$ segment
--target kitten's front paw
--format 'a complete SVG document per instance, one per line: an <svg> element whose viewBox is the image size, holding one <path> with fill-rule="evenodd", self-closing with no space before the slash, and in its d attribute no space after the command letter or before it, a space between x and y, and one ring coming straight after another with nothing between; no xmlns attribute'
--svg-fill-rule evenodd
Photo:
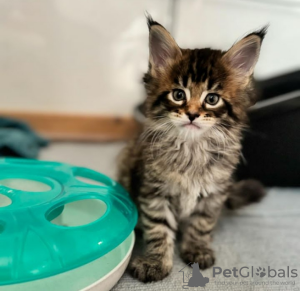
<svg viewBox="0 0 300 291"><path fill-rule="evenodd" d="M149 256L144 256L146 257L137 257L132 260L129 266L129 270L132 275L132 276L145 283L148 282L158 281L163 279L167 276L168 276L172 268L165 265L164 265L162 261L158 260L153 257Z"/></svg>
<svg viewBox="0 0 300 291"><path fill-rule="evenodd" d="M187 250L181 251L181 256L185 263L188 263L195 262L199 264L199 268L203 270L208 268L215 264L215 258L213 250L209 248L195 248L191 247L191 249Z"/></svg>

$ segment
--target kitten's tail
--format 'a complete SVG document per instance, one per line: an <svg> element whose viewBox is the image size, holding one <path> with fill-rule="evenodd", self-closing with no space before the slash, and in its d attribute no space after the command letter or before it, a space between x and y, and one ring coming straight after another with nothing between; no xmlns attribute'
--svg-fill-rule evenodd
<svg viewBox="0 0 300 291"><path fill-rule="evenodd" d="M231 189L227 200L225 203L226 207L232 210L234 210L250 204L259 202L266 196L266 192L263 186L260 182L255 180L250 179L248 180L243 180L233 185Z"/></svg>

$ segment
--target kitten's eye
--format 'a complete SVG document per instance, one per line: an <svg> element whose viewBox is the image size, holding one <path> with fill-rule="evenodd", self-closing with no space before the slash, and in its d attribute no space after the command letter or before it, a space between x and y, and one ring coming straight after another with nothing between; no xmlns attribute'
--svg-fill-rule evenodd
<svg viewBox="0 0 300 291"><path fill-rule="evenodd" d="M209 104L210 105L216 105L218 102L220 98L217 94L210 93L212 94L208 94L205 99L205 102Z"/></svg>
<svg viewBox="0 0 300 291"><path fill-rule="evenodd" d="M186 95L184 91L179 89L175 89L177 90L174 90L172 95L173 95L174 102L175 101L182 101L186 99Z"/></svg>

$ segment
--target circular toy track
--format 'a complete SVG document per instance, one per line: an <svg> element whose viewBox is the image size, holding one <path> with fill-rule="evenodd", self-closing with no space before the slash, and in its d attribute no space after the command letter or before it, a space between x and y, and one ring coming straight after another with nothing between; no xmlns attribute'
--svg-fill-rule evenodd
<svg viewBox="0 0 300 291"><path fill-rule="evenodd" d="M103 174L84 168L74 167L70 165L53 162L43 162L31 160L13 159L1 159L0 164L0 193L11 200L11 204L0 208L0 285L13 284L43 278L73 269L105 255L125 240L133 230L137 221L137 211L127 192L117 183ZM50 222L62 213L66 204L85 199L97 199L106 204L106 211L102 216L93 222L85 225L71 227L54 224ZM6 182L14 179L26 181L30 180L45 185L43 192L26 191L7 186ZM103 185L94 185L80 181L78 177L91 179L101 183Z"/></svg>

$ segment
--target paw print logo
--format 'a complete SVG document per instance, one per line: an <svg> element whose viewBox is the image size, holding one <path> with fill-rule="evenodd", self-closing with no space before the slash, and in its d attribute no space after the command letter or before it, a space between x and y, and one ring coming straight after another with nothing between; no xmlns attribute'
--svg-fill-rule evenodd
<svg viewBox="0 0 300 291"><path fill-rule="evenodd" d="M266 274L265 268L262 269L260 266L258 269L257 267L257 271L256 275L261 277L261 278L265 276Z"/></svg>

